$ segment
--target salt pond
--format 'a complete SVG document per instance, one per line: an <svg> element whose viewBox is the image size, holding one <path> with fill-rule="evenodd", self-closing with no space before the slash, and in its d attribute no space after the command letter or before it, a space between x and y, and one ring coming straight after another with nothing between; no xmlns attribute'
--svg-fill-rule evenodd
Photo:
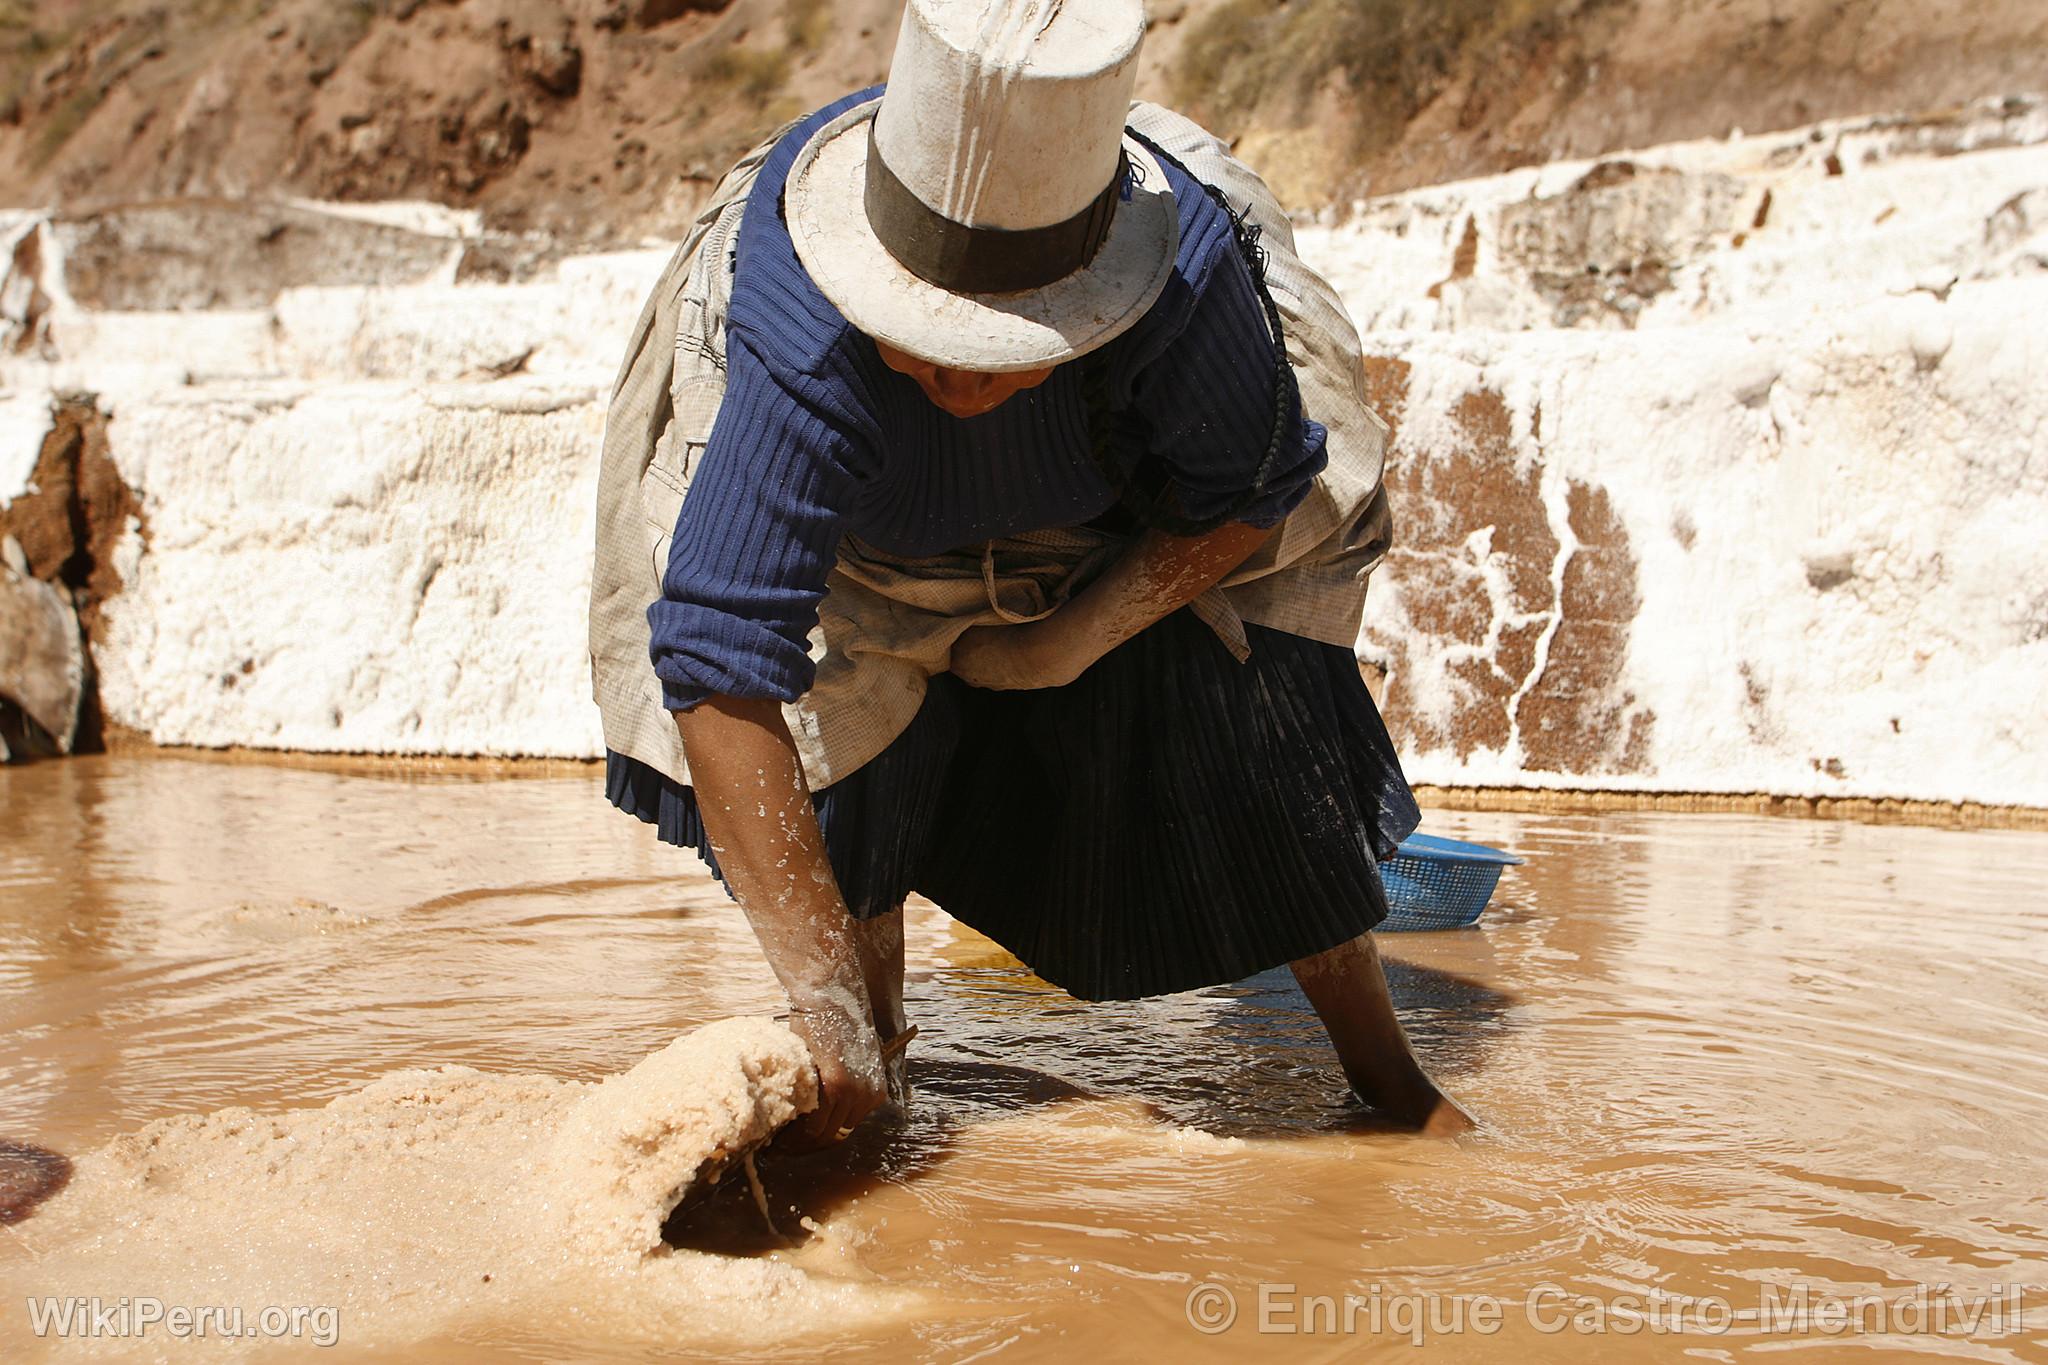
<svg viewBox="0 0 2048 1365"><path fill-rule="evenodd" d="M1910 1312L1865 1310L1893 1335L1843 1334L1837 1348L1921 1349L1981 1360L2037 1360L2048 1335L2048 933L2048 835L1681 815L1432 814L1429 829L1508 845L1525 856L1477 932L1386 937L1397 998L1429 1062L1486 1125L1478 1137L1438 1144L1376 1130L1349 1104L1310 1014L1283 974L1159 1001L1083 1006L1038 983L1000 950L925 907L909 917L915 1120L824 1157L760 1163L787 1245L771 1245L741 1184L669 1227L681 1250L633 1277L519 1266L542 1203L590 1198L581 1173L541 1165L553 1107L711 1019L773 1013L777 998L742 919L694 863L605 806L595 777L404 777L130 756L0 769L0 1137L43 1143L79 1160L73 1185L0 1235L0 1354L36 1356L26 1295L117 1293L260 1305L297 1290L340 1305L337 1356L632 1355L974 1359L1166 1351L1189 1357L1403 1348L1383 1330L1421 1303L1458 1359L1733 1357L1831 1340L1750 1316L1770 1295L1908 1301L1922 1283L1968 1301L2015 1284L2034 1321L1915 1339ZM305 1113L396 1071L449 1065L524 1079L461 1082L497 1100L408 1130L409 1161L451 1159L489 1123L529 1124L531 1143L502 1148L503 1196L376 1202L374 1173L338 1158L332 1120ZM336 1107L394 1128L425 1082L389 1083ZM1736 1316L1666 1309L1692 1336L1653 1334L1660 1294L1725 1299ZM319 1265L252 1253L300 1227L320 1231ZM1361 1301L1347 1336L1307 1300L1349 1294ZM142 1181L129 1134L146 1133L164 1169ZM254 1157L209 1148L230 1127ZM124 1349L105 1339L52 1352Z"/></svg>

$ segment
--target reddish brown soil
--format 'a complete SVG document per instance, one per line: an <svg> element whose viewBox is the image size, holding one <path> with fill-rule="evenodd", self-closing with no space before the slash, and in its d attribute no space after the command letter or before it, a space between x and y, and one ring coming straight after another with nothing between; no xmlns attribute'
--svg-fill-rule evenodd
<svg viewBox="0 0 2048 1365"><path fill-rule="evenodd" d="M238 198L275 192L348 200L423 198L480 209L495 229L544 232L566 246L674 235L734 153L779 122L884 75L901 0L0 0L0 204L94 208L166 197ZM1919 0L1189 0L1154 0L1143 93L1178 104L1232 138L1293 203L1312 204L1568 155L1871 112L1926 113L1984 96L2048 89L2048 8L2029 0L1930 6Z"/></svg>

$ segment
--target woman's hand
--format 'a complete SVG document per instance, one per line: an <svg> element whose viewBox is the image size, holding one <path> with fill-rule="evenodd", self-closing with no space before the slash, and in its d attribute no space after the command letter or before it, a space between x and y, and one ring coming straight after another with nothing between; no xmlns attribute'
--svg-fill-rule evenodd
<svg viewBox="0 0 2048 1365"><path fill-rule="evenodd" d="M1233 522L1196 537L1176 537L1150 530L1131 544L1098 580L1049 615L1028 624L973 626L954 644L950 671L972 686L996 690L1018 690L1064 686L1079 677L1094 662L1147 627L1200 596L1247 560L1274 532Z"/></svg>
<svg viewBox="0 0 2048 1365"><path fill-rule="evenodd" d="M1079 677L1100 655L1063 626L1058 610L1050 616L1030 623L974 626L965 632L952 647L950 671L971 686L992 690L1024 690L1064 686Z"/></svg>
<svg viewBox="0 0 2048 1365"><path fill-rule="evenodd" d="M850 1012L845 1003L822 997L794 1003L789 1026L805 1041L819 1076L819 1103L800 1123L797 1132L803 1150L822 1147L838 1141L887 1098L885 1073L877 1033L865 1007Z"/></svg>

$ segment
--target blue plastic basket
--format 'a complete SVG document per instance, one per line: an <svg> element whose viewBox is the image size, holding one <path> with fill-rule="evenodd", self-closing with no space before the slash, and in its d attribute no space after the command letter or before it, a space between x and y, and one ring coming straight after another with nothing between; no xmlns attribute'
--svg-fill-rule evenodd
<svg viewBox="0 0 2048 1365"><path fill-rule="evenodd" d="M1522 859L1488 846L1418 833L1401 842L1395 856L1380 866L1391 912L1379 931L1418 931L1469 926L1478 920L1492 896L1504 866L1521 865Z"/></svg>

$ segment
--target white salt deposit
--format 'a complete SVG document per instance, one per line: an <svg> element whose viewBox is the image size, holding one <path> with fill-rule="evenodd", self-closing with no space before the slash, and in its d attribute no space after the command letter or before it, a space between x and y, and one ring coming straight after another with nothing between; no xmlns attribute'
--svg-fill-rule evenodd
<svg viewBox="0 0 2048 1365"><path fill-rule="evenodd" d="M478 211L458 209L426 201L392 201L381 203L341 203L290 198L285 201L296 208L383 226L394 227L425 236L445 237L455 241L483 236L482 216Z"/></svg>
<svg viewBox="0 0 2048 1365"><path fill-rule="evenodd" d="M147 1296L167 1303L242 1306L251 1324L265 1304L338 1308L341 1341L352 1347L384 1348L486 1326L500 1339L529 1332L563 1340L567 1322L592 1322L592 1338L613 1346L723 1336L753 1341L809 1323L870 1322L904 1312L913 1296L768 1258L740 1260L664 1247L658 1229L683 1187L815 1105L815 1078L801 1042L767 1020L729 1020L696 1030L626 1072L596 1084L450 1068L395 1073L319 1108L264 1114L241 1108L159 1120L78 1159L72 1184L12 1231L33 1257L10 1267L10 1291L32 1296Z"/></svg>
<svg viewBox="0 0 2048 1365"><path fill-rule="evenodd" d="M1507 454L1534 479L1557 554L1546 575L1558 585L1579 545L1567 496L1572 485L1605 491L1636 567L1624 658L1597 706L1621 724L1648 717L1638 762L1561 769L1533 759L1512 704L1502 739L1458 742L1456 712L1474 705L1473 662L1528 689L1544 687L1542 647L1557 635L1558 593L1527 602L1506 591L1510 555L1484 539L1453 551L1486 598L1483 641L1431 630L1397 561L1376 582L1364 652L1410 674L1406 691L1429 721L1403 751L1412 778L1450 784L1598 786L2048 803L2048 542L2034 529L2048 503L2048 403L2036 379L2047 356L2037 322L2048 299L2048 115L2040 102L2009 101L1936 124L1876 120L1538 168L1363 204L1348 225L1303 231L1302 255L1330 271L1378 355L1409 365L1396 460L1442 469L1474 444L1458 405L1471 394L1496 395L1508 419ZM1526 625L1540 629L1536 666L1518 666L1502 643Z"/></svg>
<svg viewBox="0 0 2048 1365"><path fill-rule="evenodd" d="M44 438L50 429L50 402L47 392L34 390L27 393L0 392L0 505L27 491Z"/></svg>
<svg viewBox="0 0 2048 1365"><path fill-rule="evenodd" d="M2048 302L2048 107L2014 99L1931 120L1865 120L1539 168L1367 202L1345 224L1302 229L1301 254L1338 283L1376 358L1402 365L1396 479L1452 470L1476 448L1466 400L1495 405L1503 430L1484 456L1526 480L1525 535L1497 517L1378 575L1363 652L1398 673L1396 728L1412 776L1420 781L1915 797L2048 804L2048 552L2036 526L2048 497L2048 421L2038 320ZM0 361L0 501L21 491L50 394L88 389L113 413L112 452L149 518L95 644L109 719L169 743L414 753L595 755L601 742L588 698L584 613L599 431L619 351L664 254L648 250L564 262L532 283L292 289L254 313L89 314L67 298L53 253L44 252L42 341ZM1588 618L1574 584L1596 558L1609 569L1604 604L1625 619ZM1435 510L1416 494L1396 509L1410 540L1459 494ZM1596 545L1572 509L1590 497L1604 516ZM1478 618L1449 626L1445 583ZM451 238L463 223L387 219ZM1608 734L1560 745L1557 729Z"/></svg>
<svg viewBox="0 0 2048 1365"><path fill-rule="evenodd" d="M324 750L589 755L601 744L583 649L596 450L603 416L586 389L529 380L471 384L245 384L171 393L118 407L110 436L125 479L149 492L150 541L108 616L99 653L103 702L114 717L146 717L150 733L167 742Z"/></svg>

